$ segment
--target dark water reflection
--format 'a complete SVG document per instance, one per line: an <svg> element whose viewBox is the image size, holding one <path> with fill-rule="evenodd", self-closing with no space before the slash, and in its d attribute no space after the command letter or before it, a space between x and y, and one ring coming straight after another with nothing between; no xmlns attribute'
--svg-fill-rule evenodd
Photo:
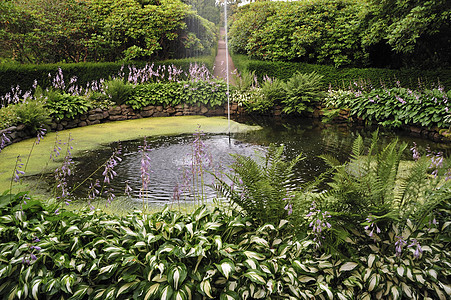
<svg viewBox="0 0 451 300"><path fill-rule="evenodd" d="M287 159L291 159L301 153L307 158L296 167L296 177L300 183L312 180L328 168L318 156L324 154L329 154L343 161L347 159L352 147L352 143L359 134L366 138L366 143L370 142L372 130L335 125L329 126L310 120L289 120L279 121L272 119L259 118L246 120L247 123L262 125L263 129L245 133L232 134L230 137L224 134L206 135L202 137L205 147L210 155L211 164L209 170L218 174L222 172L228 172L228 167L235 161L230 154L237 154L249 156L255 156L255 151L262 151L272 143L285 146L285 155ZM190 135L148 138L148 143L152 149L149 153L152 171L149 187L144 194L149 203L166 203L172 201L175 187L182 189L193 184L186 184L187 180L191 178L193 143L195 137ZM127 181L133 191L129 200L131 205L141 202L139 195L141 187L140 166L141 155L138 151L143 140L134 140L120 143L122 150L122 162L115 168L117 175L111 183L116 195L123 195ZM82 157L77 159L76 175L72 178L72 185L86 178L108 159L114 149L118 147L118 143L114 143L101 149L89 152ZM435 143L427 140L390 132L380 132L381 144L387 144L397 136L401 141L408 143L410 149L414 142L419 146L421 152L425 152L428 146L434 151L442 151L449 157L451 150L451 145ZM86 198L89 184L77 190L76 195L81 198ZM204 191L208 199L212 199L217 195L213 189L208 188ZM193 192L185 188L180 199L191 199ZM214 180L213 175L205 174L204 183L211 184ZM103 178L101 169L94 177L102 182ZM405 159L411 159L411 153L406 150Z"/></svg>

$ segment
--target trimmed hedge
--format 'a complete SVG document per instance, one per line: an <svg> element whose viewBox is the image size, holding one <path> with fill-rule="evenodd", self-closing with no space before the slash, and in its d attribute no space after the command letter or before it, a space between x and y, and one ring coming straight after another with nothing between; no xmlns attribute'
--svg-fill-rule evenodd
<svg viewBox="0 0 451 300"><path fill-rule="evenodd" d="M70 63L50 64L36 65L32 64L28 65L6 64L0 65L0 97L10 92L13 87L19 86L22 91L30 90L34 81L37 80L38 85L45 89L51 86L51 80L59 69L57 68L61 68L67 82L71 77L76 76L78 85L85 86L87 83L101 78L108 79L108 77L117 75L122 66L134 65L138 68L141 68L148 64L154 63L155 68L161 65L173 65L186 71L189 69L189 65L194 62L205 64L211 71L213 67L214 57L207 56L198 58L196 60L190 59L169 60L153 62L132 62L86 63ZM124 67L125 76L128 76L128 68ZM51 78L48 77L51 73Z"/></svg>
<svg viewBox="0 0 451 300"><path fill-rule="evenodd" d="M438 81L447 90L451 89L451 69L439 70L425 70L403 69L399 70L371 68L336 68L332 66L310 64L297 62L276 62L253 60L248 59L243 55L233 55L234 63L240 71L246 70L250 72L254 71L260 80L266 75L270 77L286 80L298 71L302 73L310 73L314 71L324 76L324 81L331 84L333 88L349 87L350 84L356 81L364 80L373 84L379 86L381 81L388 86L393 86L397 80L402 86L408 88L418 88L419 78L423 88L430 88L438 85Z"/></svg>

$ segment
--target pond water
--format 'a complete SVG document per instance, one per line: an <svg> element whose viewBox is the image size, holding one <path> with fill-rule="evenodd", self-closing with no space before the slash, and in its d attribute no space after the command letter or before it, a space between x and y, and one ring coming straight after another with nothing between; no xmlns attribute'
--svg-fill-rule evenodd
<svg viewBox="0 0 451 300"><path fill-rule="evenodd" d="M234 161L233 154L256 156L256 152L261 152L272 143L284 146L286 159L291 159L302 153L306 158L298 164L295 170L298 183L309 181L328 169L325 163L318 156L324 154L329 154L344 162L348 158L354 140L360 133L369 144L372 131L367 129L336 125L325 125L310 119L304 120L291 119L282 121L273 119L260 118L244 120L247 123L260 125L263 129L244 133L203 135L200 137L206 154L203 161L203 170L222 176L220 172L228 172L230 166ZM141 154L139 150L144 140L137 140L111 144L95 151L88 152L82 157L76 159L76 169L69 185L81 182L103 164L120 144L122 161L114 169L117 173L110 185L113 189L116 196L122 196L123 205L130 207L140 207L143 197L148 204L165 204L173 202L177 199L181 201L192 201L193 195L199 195L202 191L193 184L193 159L195 136L191 135L170 136L147 138L148 147L151 149L148 153L150 160L150 179L147 189L143 190L141 175ZM450 155L451 145L435 143L431 141L391 132L380 132L381 143L386 144L396 137L409 144L409 150L415 141L423 154L429 146L431 150L444 152L446 156ZM76 190L75 195L80 198L86 198L89 192L88 184ZM206 187L202 194L210 200L218 196L213 188ZM214 175L204 171L203 181L207 185L214 183ZM103 183L103 168L92 177ZM128 196L124 196L127 184L132 190ZM410 160L412 154L406 150L405 159Z"/></svg>

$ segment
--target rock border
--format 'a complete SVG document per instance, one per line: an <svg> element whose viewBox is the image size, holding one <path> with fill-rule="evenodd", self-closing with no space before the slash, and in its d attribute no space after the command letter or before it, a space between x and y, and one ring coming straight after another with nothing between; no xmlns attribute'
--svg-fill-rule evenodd
<svg viewBox="0 0 451 300"><path fill-rule="evenodd" d="M204 105L195 106L181 105L174 106L147 106L138 111L133 110L129 105L121 105L104 109L98 108L91 110L84 114L80 115L73 119L54 120L50 126L51 131L58 131L97 124L126 120L154 117L164 117L193 115L216 116L223 116L227 115L227 104L215 107L208 107ZM402 125L401 130L405 131L412 135L432 140L433 141L447 143L451 142L451 130L435 128L431 129L412 125ZM35 137L36 133L29 129L24 124L19 125L0 130L0 140L4 134L10 142L5 142L5 146L27 139ZM336 117L332 119L332 123L365 125L365 121L360 118L355 118L350 115L350 110L341 110ZM232 103L230 107L230 114L233 116L244 116L248 115L244 108L236 103ZM286 115L282 113L282 107L276 105L272 110L265 115L279 118ZM318 106L314 112L305 116L311 118L322 119L325 108Z"/></svg>

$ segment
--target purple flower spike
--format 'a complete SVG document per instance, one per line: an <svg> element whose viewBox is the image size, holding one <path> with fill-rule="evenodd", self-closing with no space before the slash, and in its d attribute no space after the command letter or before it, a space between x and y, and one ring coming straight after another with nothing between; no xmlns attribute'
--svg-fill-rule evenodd
<svg viewBox="0 0 451 300"><path fill-rule="evenodd" d="M414 256L417 260L418 259L423 251L420 244L419 243L416 239L412 239L412 244L411 244L407 247L411 248L409 247L416 247L414 252Z"/></svg>

